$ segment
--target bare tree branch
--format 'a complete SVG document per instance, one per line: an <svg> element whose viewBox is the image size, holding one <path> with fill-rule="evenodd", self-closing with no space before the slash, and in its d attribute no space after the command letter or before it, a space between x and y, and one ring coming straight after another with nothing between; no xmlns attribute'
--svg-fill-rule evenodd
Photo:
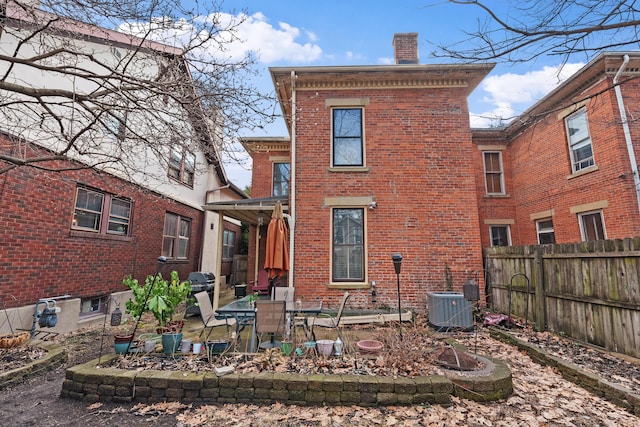
<svg viewBox="0 0 640 427"><path fill-rule="evenodd" d="M638 48L640 40L637 30L640 25L640 11L633 0L524 0L516 3L510 2L505 16L500 16L497 11L478 0L449 0L450 3L480 8L487 18L479 20L477 30L465 34L469 37L451 46L440 45L434 56L452 58L468 62L489 61L525 62L544 55L559 56L565 63L572 54L579 53L589 57L606 49L626 47L626 48Z"/></svg>
<svg viewBox="0 0 640 427"><path fill-rule="evenodd" d="M130 176L152 173L139 163L150 155L166 165L173 144L192 145L215 159L234 142L240 132L250 132L275 120L275 99L272 94L263 93L251 84L251 77L256 74L256 59L252 54L234 57L228 45L238 39L238 29L247 15L221 13L221 5L215 1L197 2L189 9L176 0L0 0L0 128L8 137L1 139L0 174L17 167L36 167L55 171L55 159L80 159L84 166L108 170L115 169ZM20 150L25 141L35 142L47 148L47 152Z"/></svg>

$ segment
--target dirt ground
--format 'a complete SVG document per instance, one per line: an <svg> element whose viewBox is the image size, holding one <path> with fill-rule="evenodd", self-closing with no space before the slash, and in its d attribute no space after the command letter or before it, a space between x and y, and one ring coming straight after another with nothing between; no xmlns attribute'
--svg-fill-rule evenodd
<svg viewBox="0 0 640 427"><path fill-rule="evenodd" d="M195 407L174 403L152 405L116 404L88 404L59 397L66 366L31 379L12 388L0 391L0 418L2 425L39 426L87 426L141 425L166 426L328 426L351 425L376 426L414 425L445 426L458 425L481 426L639 426L640 419L565 380L551 368L539 366L513 347L494 340L481 330L476 334L468 334L457 337L470 348L477 346L479 354L487 354L505 360L513 370L514 394L507 400L491 404L481 404L456 398L450 407L424 406L373 408L349 407L290 407L278 404L263 406L238 404L234 405L210 405ZM59 338L69 351L68 367L99 357L102 328L95 328ZM562 347L563 340L554 340L554 346L566 354L588 354L583 349L575 349L571 342ZM638 378L636 361L630 361L625 372L617 369L617 376ZM595 362L590 364L595 367L602 365ZM105 352L112 352L109 345Z"/></svg>

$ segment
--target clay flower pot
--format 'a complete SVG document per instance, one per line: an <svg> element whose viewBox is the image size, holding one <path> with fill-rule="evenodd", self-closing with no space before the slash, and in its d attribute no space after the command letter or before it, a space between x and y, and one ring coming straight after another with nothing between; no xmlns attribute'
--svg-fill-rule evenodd
<svg viewBox="0 0 640 427"><path fill-rule="evenodd" d="M131 332L126 334L115 334L114 337L114 342L115 344L119 344L128 343L132 341L134 336Z"/></svg>
<svg viewBox="0 0 640 427"><path fill-rule="evenodd" d="M375 340L361 340L356 343L358 349L361 354L378 354L382 351L383 347L383 343L379 341Z"/></svg>

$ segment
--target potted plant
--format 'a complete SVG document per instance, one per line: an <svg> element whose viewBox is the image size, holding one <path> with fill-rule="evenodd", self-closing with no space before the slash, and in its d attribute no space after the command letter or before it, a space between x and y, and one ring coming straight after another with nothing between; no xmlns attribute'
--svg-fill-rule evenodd
<svg viewBox="0 0 640 427"><path fill-rule="evenodd" d="M126 312L138 320L145 311L150 311L158 322L158 333L163 334L162 340L165 353L172 354L176 352L182 338L182 328L184 321L173 321L173 316L178 306L186 301L191 292L191 286L189 281L180 281L177 271L172 271L169 280L164 279L160 273L157 278L153 275L148 275L142 287L138 281L130 276L124 279L123 284L133 292L133 299L126 302Z"/></svg>
<svg viewBox="0 0 640 427"><path fill-rule="evenodd" d="M254 293L249 295L248 300L249 306L252 307L255 305L255 301L259 299L259 293L257 292Z"/></svg>

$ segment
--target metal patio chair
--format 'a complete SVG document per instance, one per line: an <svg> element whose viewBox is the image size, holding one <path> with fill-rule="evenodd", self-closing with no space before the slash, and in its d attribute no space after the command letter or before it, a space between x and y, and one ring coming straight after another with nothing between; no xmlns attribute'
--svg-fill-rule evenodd
<svg viewBox="0 0 640 427"><path fill-rule="evenodd" d="M206 335L205 342L209 337L215 327L226 326L227 332L227 337L229 334L229 328L235 324L236 320L232 318L216 316L216 312L214 311L207 291L202 291L194 295L199 305L201 317L204 327L199 337L202 342L202 336L208 328L210 332Z"/></svg>
<svg viewBox="0 0 640 427"><path fill-rule="evenodd" d="M272 292L272 300L281 301L287 301L291 302L294 301L295 289L292 287L273 287Z"/></svg>
<svg viewBox="0 0 640 427"><path fill-rule="evenodd" d="M347 344L342 334L341 322L345 307L350 296L349 292L347 290L343 295L336 317L331 316L326 313L321 313L315 318L313 323L312 330L317 326L336 330L337 335L344 344L346 349Z"/></svg>
<svg viewBox="0 0 640 427"><path fill-rule="evenodd" d="M262 348L265 349L279 346L279 344L275 339L276 335L284 336L286 329L286 301L282 300L278 301L272 300L257 300L255 303L255 331L258 342L258 349ZM270 338L268 341L263 339L264 334L269 334Z"/></svg>

